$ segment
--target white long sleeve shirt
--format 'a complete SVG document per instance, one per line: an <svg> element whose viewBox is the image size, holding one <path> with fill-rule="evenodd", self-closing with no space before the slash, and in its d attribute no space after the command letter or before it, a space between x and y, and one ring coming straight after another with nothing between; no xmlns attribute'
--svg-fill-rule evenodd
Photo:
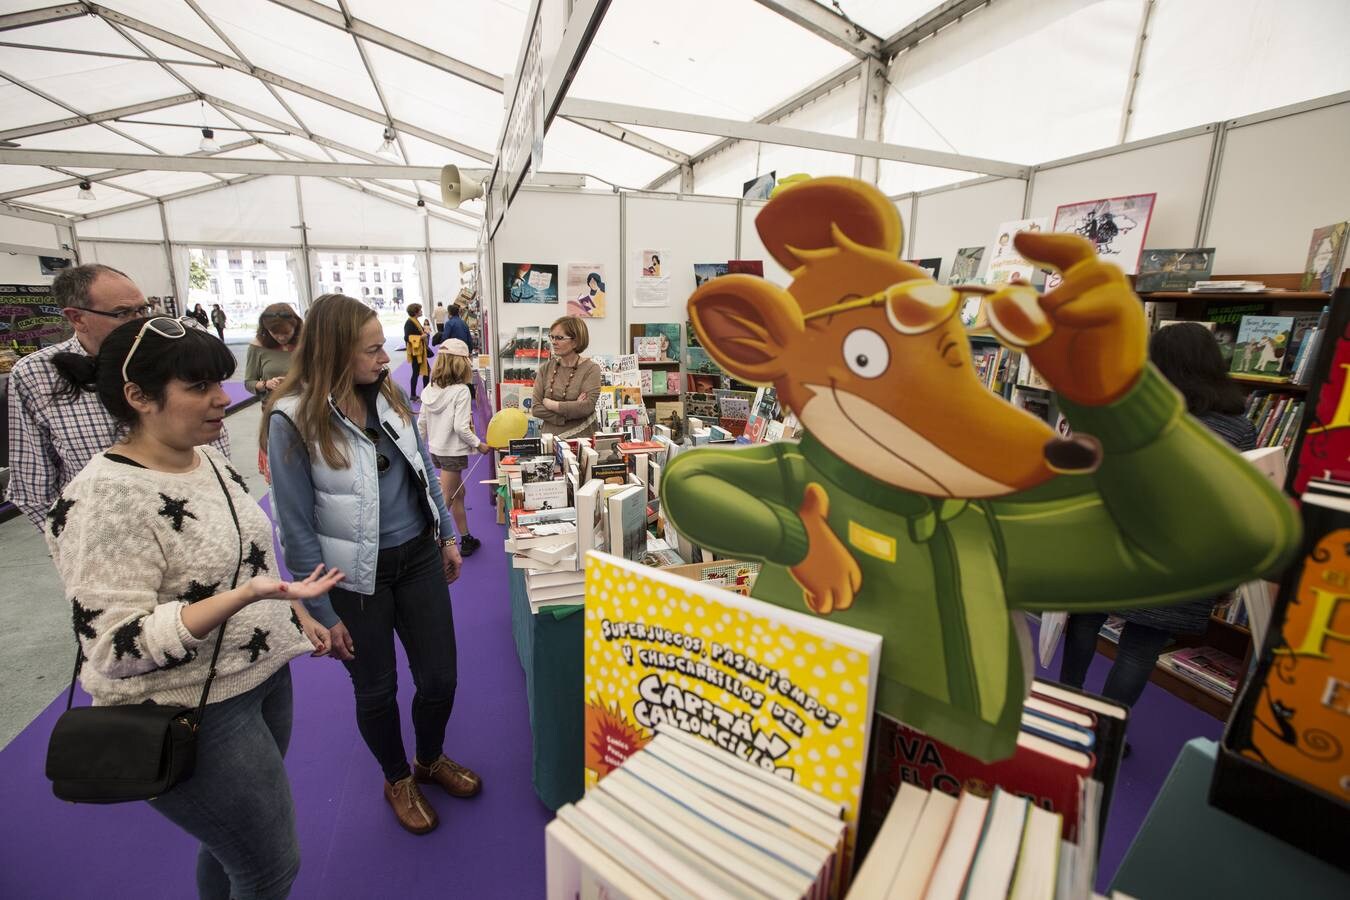
<svg viewBox="0 0 1350 900"><path fill-rule="evenodd" d="M430 453L440 456L463 456L476 453L480 442L473 429L470 392L466 384L455 384L444 388L433 385L424 388L421 399L422 403L419 424Z"/></svg>

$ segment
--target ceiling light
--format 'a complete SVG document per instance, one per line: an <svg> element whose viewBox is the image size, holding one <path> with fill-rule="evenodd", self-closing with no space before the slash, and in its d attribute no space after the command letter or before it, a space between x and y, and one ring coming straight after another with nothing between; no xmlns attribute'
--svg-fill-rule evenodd
<svg viewBox="0 0 1350 900"><path fill-rule="evenodd" d="M419 215L423 217L428 217L429 213L425 200L421 198L419 198L416 203Z"/></svg>
<svg viewBox="0 0 1350 900"><path fill-rule="evenodd" d="M206 153L215 153L220 152L220 147L214 137L214 131L210 128L201 128L202 139L199 145L199 151Z"/></svg>
<svg viewBox="0 0 1350 900"><path fill-rule="evenodd" d="M77 193L77 198L81 200L96 200L95 196L92 190L91 182L87 180L81 180Z"/></svg>
<svg viewBox="0 0 1350 900"><path fill-rule="evenodd" d="M395 160L399 159L398 152L395 146L396 133L392 127L385 127L382 134L383 140L376 152L378 155Z"/></svg>

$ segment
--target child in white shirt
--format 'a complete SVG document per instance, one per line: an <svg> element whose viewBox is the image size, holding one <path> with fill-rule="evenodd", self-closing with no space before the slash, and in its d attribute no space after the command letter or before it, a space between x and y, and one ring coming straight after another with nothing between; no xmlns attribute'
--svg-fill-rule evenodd
<svg viewBox="0 0 1350 900"><path fill-rule="evenodd" d="M468 453L488 453L490 448L478 438L473 428L471 405L472 400L468 385L472 381L473 371L467 345L461 340L452 338L443 343L434 363L430 384L422 393L419 428L434 462L438 468L442 491L461 537L460 556L469 556L482 544L469 533L464 503L463 473L466 468Z"/></svg>

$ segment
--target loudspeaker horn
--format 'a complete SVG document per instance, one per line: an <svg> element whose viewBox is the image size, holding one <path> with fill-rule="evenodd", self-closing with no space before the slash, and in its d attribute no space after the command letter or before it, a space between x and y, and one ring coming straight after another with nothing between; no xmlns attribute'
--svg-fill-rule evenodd
<svg viewBox="0 0 1350 900"><path fill-rule="evenodd" d="M471 262L459 261L459 267L461 274L465 274L471 271L477 270L477 262Z"/></svg>
<svg viewBox="0 0 1350 900"><path fill-rule="evenodd" d="M484 195L483 182L463 175L457 165L447 165L441 168L440 183L442 200L449 207L458 207L462 202L473 199L480 198Z"/></svg>

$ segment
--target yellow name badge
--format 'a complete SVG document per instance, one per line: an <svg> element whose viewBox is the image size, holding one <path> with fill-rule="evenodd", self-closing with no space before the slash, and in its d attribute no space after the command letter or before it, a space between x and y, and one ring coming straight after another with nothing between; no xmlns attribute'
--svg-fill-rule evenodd
<svg viewBox="0 0 1350 900"><path fill-rule="evenodd" d="M894 538L868 528L851 520L848 527L848 538L851 546L871 556L893 563L896 559L896 542Z"/></svg>

